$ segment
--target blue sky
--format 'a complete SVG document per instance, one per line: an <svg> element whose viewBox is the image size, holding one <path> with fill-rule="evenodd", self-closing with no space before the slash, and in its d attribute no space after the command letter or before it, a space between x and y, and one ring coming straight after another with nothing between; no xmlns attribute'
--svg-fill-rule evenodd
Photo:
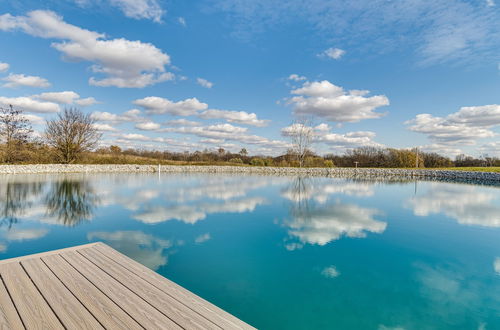
<svg viewBox="0 0 500 330"><path fill-rule="evenodd" d="M416 147L452 156L460 154L500 156L500 5L494 0L399 0L344 1L210 0L191 1L133 0L81 0L17 1L3 0L0 7L0 106L11 104L24 110L36 130L43 131L45 119L52 118L65 107L78 107L96 118L103 135L102 144L176 151L224 148L236 152L245 146L251 153L277 155L289 148L290 125L298 118L309 118L315 139L313 149L319 153L340 153L359 146Z"/></svg>

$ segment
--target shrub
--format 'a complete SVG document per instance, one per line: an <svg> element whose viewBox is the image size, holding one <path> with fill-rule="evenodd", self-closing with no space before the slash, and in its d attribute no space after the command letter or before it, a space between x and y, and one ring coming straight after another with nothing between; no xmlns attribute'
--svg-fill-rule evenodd
<svg viewBox="0 0 500 330"><path fill-rule="evenodd" d="M322 157L318 157L308 156L310 157L306 157L304 163L305 167L323 167L324 165L324 160Z"/></svg>
<svg viewBox="0 0 500 330"><path fill-rule="evenodd" d="M274 166L274 160L271 158L265 158L264 161L264 165L267 166Z"/></svg>
<svg viewBox="0 0 500 330"><path fill-rule="evenodd" d="M332 168L330 167L334 167L334 162L331 160L325 160L324 162L324 166L327 167Z"/></svg>
<svg viewBox="0 0 500 330"><path fill-rule="evenodd" d="M229 162L234 163L242 164L243 162L241 158L231 158L229 161Z"/></svg>
<svg viewBox="0 0 500 330"><path fill-rule="evenodd" d="M263 159L261 158L256 157L252 159L250 163L252 164L250 165L257 166L265 166L265 163Z"/></svg>

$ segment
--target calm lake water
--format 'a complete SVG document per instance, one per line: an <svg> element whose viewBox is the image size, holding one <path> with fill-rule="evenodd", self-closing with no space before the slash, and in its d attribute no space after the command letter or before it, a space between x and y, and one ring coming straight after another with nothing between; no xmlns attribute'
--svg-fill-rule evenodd
<svg viewBox="0 0 500 330"><path fill-rule="evenodd" d="M500 187L438 182L382 182L324 178L190 174L73 174L69 175L13 175L0 177L0 259L7 258L98 241L102 241L255 326L268 329L500 329Z"/></svg>

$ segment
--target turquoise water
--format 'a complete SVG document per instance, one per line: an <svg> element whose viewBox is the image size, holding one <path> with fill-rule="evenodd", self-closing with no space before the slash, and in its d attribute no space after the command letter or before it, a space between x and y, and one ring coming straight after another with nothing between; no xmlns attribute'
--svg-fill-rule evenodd
<svg viewBox="0 0 500 330"><path fill-rule="evenodd" d="M0 259L7 258L98 241L102 241L257 327L268 329L500 329L500 187L438 182L382 182L324 178L191 174L101 174L97 175L74 174L66 175L0 176Z"/></svg>

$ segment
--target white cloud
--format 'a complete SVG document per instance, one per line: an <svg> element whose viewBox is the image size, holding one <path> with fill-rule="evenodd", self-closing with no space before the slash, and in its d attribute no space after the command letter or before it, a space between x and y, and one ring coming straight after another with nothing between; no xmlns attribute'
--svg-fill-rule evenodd
<svg viewBox="0 0 500 330"><path fill-rule="evenodd" d="M491 105L467 107L463 107L457 112L444 117L436 117L430 114L419 114L413 119L404 123L410 125L409 130L424 134L433 141L443 144L450 144L459 143L463 145L474 145L478 139L494 137L496 133L490 129L496 126L500 126L500 105Z"/></svg>
<svg viewBox="0 0 500 330"><path fill-rule="evenodd" d="M448 144L433 143L433 144L426 145L418 147L422 150L422 151L432 153L436 153L453 157L463 153L463 150L455 147L451 146Z"/></svg>
<svg viewBox="0 0 500 330"><path fill-rule="evenodd" d="M259 145L271 148L275 151L278 150L283 151L290 147L290 144L286 142L277 140L272 140L260 136L247 134L247 128L235 126L228 124L215 124L217 125L184 127L170 127L161 129L160 132L170 132L195 135L199 137L217 140L224 140L236 141L243 143Z"/></svg>
<svg viewBox="0 0 500 330"><path fill-rule="evenodd" d="M142 141L152 141L153 139L153 138L145 136L145 135L134 133L130 133L126 134L120 135L120 137L127 140Z"/></svg>
<svg viewBox="0 0 500 330"><path fill-rule="evenodd" d="M162 266L166 265L168 260L166 255L164 255L164 250L171 248L173 245L172 241L156 238L155 236L139 231L117 231L113 232L91 232L87 234L87 240L95 240L106 241L109 245L151 269L156 270Z"/></svg>
<svg viewBox="0 0 500 330"><path fill-rule="evenodd" d="M14 229L8 231L6 237L7 240L12 241L18 241L33 240L38 239L47 235L49 231L46 229Z"/></svg>
<svg viewBox="0 0 500 330"><path fill-rule="evenodd" d="M362 120L369 119L379 118L385 115L384 113L378 113L373 111L379 107L389 105L389 99L383 95L379 95L368 97L360 94L358 90L347 92L341 87L335 85L326 80L322 81L307 82L300 88L291 91L292 94L297 95L289 99L288 103L293 105L294 113L298 115L314 115L330 121L339 122L358 122Z"/></svg>
<svg viewBox="0 0 500 330"><path fill-rule="evenodd" d="M204 233L206 234L199 235L199 236L195 238L195 243L200 244L205 242L211 239L211 237L210 233Z"/></svg>
<svg viewBox="0 0 500 330"><path fill-rule="evenodd" d="M152 131L157 130L162 126L160 124L149 121L150 122L144 122L136 124L135 127L136 128L140 130Z"/></svg>
<svg viewBox="0 0 500 330"><path fill-rule="evenodd" d="M492 7L496 6L496 4L494 0L486 0L486 4L488 7Z"/></svg>
<svg viewBox="0 0 500 330"><path fill-rule="evenodd" d="M359 238L366 237L366 232L381 233L385 231L387 223L374 220L374 216L381 213L377 209L365 208L352 204L343 204L338 202L332 203L325 207L314 207L307 209L297 209L293 214L293 219L285 224L289 227L288 233L293 237L297 237L301 243L325 245L334 240L338 240L343 236L354 238Z"/></svg>
<svg viewBox="0 0 500 330"><path fill-rule="evenodd" d="M121 115L107 112L101 112L97 111L92 113L91 115L95 120L99 121L115 123L130 122L138 122L145 121L145 118L141 117L141 111L137 109L133 109L128 111L127 111L122 114Z"/></svg>
<svg viewBox="0 0 500 330"><path fill-rule="evenodd" d="M307 77L298 75L299 74L292 74L286 79L298 82L301 81L307 80Z"/></svg>
<svg viewBox="0 0 500 330"><path fill-rule="evenodd" d="M314 127L303 126L305 125L296 123L281 129L281 135L288 137L299 131L298 127L303 127L302 130L310 130L313 138L313 142L321 142L337 148L352 148L368 146L375 147L383 147L380 143L373 141L373 138L377 135L373 132L369 131L359 131L340 134L330 132L331 128L328 124L322 123Z"/></svg>
<svg viewBox="0 0 500 330"><path fill-rule="evenodd" d="M208 214L219 213L237 213L252 212L257 206L267 202L264 198L257 197L234 200L230 200L223 203L208 203L193 205L182 205L182 204L167 206L162 206L146 207L144 211L140 212L133 216L133 218L142 222L150 224L158 223L173 220L178 220L188 224L193 224L201 220L205 219Z"/></svg>
<svg viewBox="0 0 500 330"><path fill-rule="evenodd" d="M220 144L224 143L224 139L218 139L209 138L205 139L201 139L200 142L203 143L207 144L222 145Z"/></svg>
<svg viewBox="0 0 500 330"><path fill-rule="evenodd" d="M187 185L180 187L174 191L168 191L166 197L168 200L180 203L184 203L188 201L195 201L211 199L226 201L239 197L245 197L250 190L254 190L268 185L272 183L269 178L263 177L244 177L222 176L214 176L203 179L203 182L193 181L191 185Z"/></svg>
<svg viewBox="0 0 500 330"><path fill-rule="evenodd" d="M330 133L320 136L318 140L327 144L345 148L353 148L366 146L375 147L382 147L382 144L372 141L376 134L374 132L366 131L358 131L356 132L350 132L343 134Z"/></svg>
<svg viewBox="0 0 500 330"><path fill-rule="evenodd" d="M93 126L98 130L100 131L111 132L117 132L118 130L118 129L108 124L95 123Z"/></svg>
<svg viewBox="0 0 500 330"><path fill-rule="evenodd" d="M50 102L43 102L33 99L29 97L17 97L13 98L5 97L0 96L0 106L7 107L10 105L24 111L30 112L43 113L52 113L60 111L60 108L58 104Z"/></svg>
<svg viewBox="0 0 500 330"><path fill-rule="evenodd" d="M62 92L49 92L31 96L32 98L49 102L61 104L76 104L80 106L88 106L99 103L95 98L91 97L81 99L79 94L73 91L64 91Z"/></svg>
<svg viewBox="0 0 500 330"><path fill-rule="evenodd" d="M451 122L455 123L466 124L473 127L491 127L495 126L500 125L500 105L496 104L491 105L477 106L466 107L462 107L459 111L448 116L447 119Z"/></svg>
<svg viewBox="0 0 500 330"><path fill-rule="evenodd" d="M200 145L170 138L158 137L154 137L146 136L142 134L132 133L122 134L116 135L117 139L113 143L122 143L126 145L126 147L140 148L145 149L143 148L157 149L158 148L156 144L167 144L170 148L175 147L179 147L184 149L182 150L193 149L198 147ZM134 141L142 142L140 144L134 145L127 142ZM153 144L145 144L145 142L149 142Z"/></svg>
<svg viewBox="0 0 500 330"><path fill-rule="evenodd" d="M185 18L181 17L178 17L178 20L179 24L180 24L185 27L187 26L187 24Z"/></svg>
<svg viewBox="0 0 500 330"><path fill-rule="evenodd" d="M322 275L327 278L335 278L339 276L340 274L340 273L336 268L334 265L325 268L321 271L321 275Z"/></svg>
<svg viewBox="0 0 500 330"><path fill-rule="evenodd" d="M66 23L63 18L51 11L38 10L30 12L25 16L14 16L6 14L0 16L0 30L21 30L30 35L50 39L59 39L63 42L53 42L51 46L63 53L65 58L76 61L86 61L95 63L91 66L92 72L103 75L104 78L91 77L88 82L92 85L99 86L134 87L140 88L160 82L173 79L173 74L165 71L165 66L170 64L170 57L152 44L139 41L131 41L123 38L109 39L103 34L88 30Z"/></svg>
<svg viewBox="0 0 500 330"><path fill-rule="evenodd" d="M108 87L113 86L121 88L141 88L158 83L173 80L175 76L172 73L168 72L157 75L153 73L147 73L141 74L137 72L137 76L133 77L114 77L106 78L98 80L93 77L89 78L89 84L95 86L104 87ZM122 46L116 45L117 51L119 47L120 48L124 48ZM106 72L104 71L99 71L93 70L96 72ZM130 47L134 47L131 44Z"/></svg>
<svg viewBox="0 0 500 330"><path fill-rule="evenodd" d="M197 114L198 111L205 110L208 108L208 105L199 101L195 98L186 99L181 101L175 102L169 100L165 98L152 96L141 99L134 100L132 104L145 108L147 113L154 114L167 114L181 116L188 116Z"/></svg>
<svg viewBox="0 0 500 330"><path fill-rule="evenodd" d="M203 87L209 89L213 87L213 83L205 79L201 78L197 78L197 84L198 84Z"/></svg>
<svg viewBox="0 0 500 330"><path fill-rule="evenodd" d="M45 79L38 76L27 76L23 74L15 74L12 73L5 77L1 79L7 82L2 85L2 87L13 88L24 86L22 87L31 87L42 88L49 87L50 83Z"/></svg>
<svg viewBox="0 0 500 330"><path fill-rule="evenodd" d="M162 22L162 17L165 12L161 7L157 0L110 0L110 4L117 7L128 17L136 19L150 19L158 23Z"/></svg>
<svg viewBox="0 0 500 330"><path fill-rule="evenodd" d="M177 205L166 207L158 206L149 208L133 216L133 218L144 223L149 224L154 224L163 222L171 220L179 220L189 224L193 224L201 220L205 219L206 213L202 211L198 210L194 207L186 205Z"/></svg>
<svg viewBox="0 0 500 330"><path fill-rule="evenodd" d="M487 227L500 227L500 206L495 202L497 198L496 192L484 190L476 186L469 186L439 183L440 184L431 184L425 193L414 197L407 202L407 205L412 208L415 215L420 216L428 216L431 214L443 214L451 218L456 219L458 223L465 225L477 225Z"/></svg>
<svg viewBox="0 0 500 330"><path fill-rule="evenodd" d="M309 200L313 200L320 204L325 204L329 199L335 195L343 195L361 197L373 196L374 194L373 186L366 184L361 185L361 184L349 182L337 182L333 184L326 184L308 179L309 178L296 178L294 182L281 192L281 196L293 202L298 203ZM296 188L300 186L300 190Z"/></svg>
<svg viewBox="0 0 500 330"><path fill-rule="evenodd" d="M0 62L0 72L5 72L9 70L10 65L8 63Z"/></svg>
<svg viewBox="0 0 500 330"><path fill-rule="evenodd" d="M165 125L170 126L197 126L201 125L200 123L195 121L191 121L186 119L181 118L181 119L172 120L165 122Z"/></svg>
<svg viewBox="0 0 500 330"><path fill-rule="evenodd" d="M344 50L337 48L329 48L322 52L323 53L318 54L318 56L323 57L325 57L336 60L340 59L345 53L345 50Z"/></svg>
<svg viewBox="0 0 500 330"><path fill-rule="evenodd" d="M496 142L491 142L483 144L482 146L478 148L478 151L482 154L486 154L490 156L499 157L500 157L500 141L494 141Z"/></svg>
<svg viewBox="0 0 500 330"><path fill-rule="evenodd" d="M34 115L30 114L23 114L22 116L26 119L30 121L31 124L41 125L45 123L45 119L39 116Z"/></svg>
<svg viewBox="0 0 500 330"><path fill-rule="evenodd" d="M44 101L52 102L60 104L71 104L76 100L80 98L79 94L75 92L71 91L65 91L61 92L49 92L40 94L35 96L35 97Z"/></svg>
<svg viewBox="0 0 500 330"><path fill-rule="evenodd" d="M76 104L84 107L87 106L89 106L100 103L101 102L97 101L94 97L86 97L88 98L79 99L75 101Z"/></svg>
<svg viewBox="0 0 500 330"><path fill-rule="evenodd" d="M229 122L232 123L250 125L260 127L267 126L269 120L258 119L256 113L250 113L243 111L233 111L223 110L212 109L202 112L197 116L203 119L225 119Z"/></svg>

